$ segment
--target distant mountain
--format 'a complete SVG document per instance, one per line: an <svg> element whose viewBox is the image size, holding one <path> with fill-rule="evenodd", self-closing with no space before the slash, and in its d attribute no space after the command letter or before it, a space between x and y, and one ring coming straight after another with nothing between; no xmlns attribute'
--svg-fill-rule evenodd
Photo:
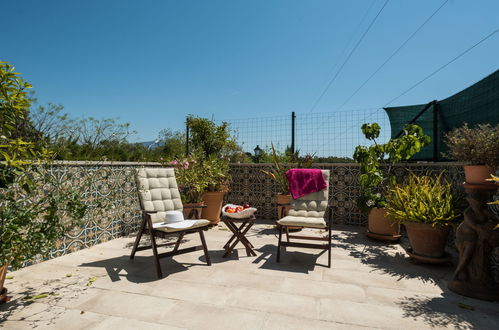
<svg viewBox="0 0 499 330"><path fill-rule="evenodd" d="M155 148L162 147L164 145L164 141L160 141L156 140L154 141L140 142L136 143L144 146L144 147L152 149L157 149Z"/></svg>

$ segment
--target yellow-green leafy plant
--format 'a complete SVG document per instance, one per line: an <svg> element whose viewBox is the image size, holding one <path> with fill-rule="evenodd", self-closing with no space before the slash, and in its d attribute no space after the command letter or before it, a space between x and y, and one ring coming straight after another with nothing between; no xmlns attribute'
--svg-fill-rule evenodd
<svg viewBox="0 0 499 330"><path fill-rule="evenodd" d="M407 182L398 184L392 186L387 197L387 202L386 209L389 216L395 221L401 223L409 222L430 224L434 226L445 226L453 224L459 221L462 215L459 205L460 200L458 195L453 193L451 184L442 177L442 173L435 177L429 175L417 176L411 172Z"/></svg>

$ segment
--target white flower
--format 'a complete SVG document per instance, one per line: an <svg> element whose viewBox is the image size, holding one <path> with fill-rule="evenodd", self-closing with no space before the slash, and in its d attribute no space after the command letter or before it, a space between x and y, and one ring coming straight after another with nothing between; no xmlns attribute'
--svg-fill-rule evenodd
<svg viewBox="0 0 499 330"><path fill-rule="evenodd" d="M366 205L369 207L374 206L375 203L373 202L375 201L369 200L366 202Z"/></svg>
<svg viewBox="0 0 499 330"><path fill-rule="evenodd" d="M0 137L2 139L7 139L6 136L2 135Z"/></svg>
<svg viewBox="0 0 499 330"><path fill-rule="evenodd" d="M377 198L381 198L381 194L380 193L376 193L376 196Z"/></svg>

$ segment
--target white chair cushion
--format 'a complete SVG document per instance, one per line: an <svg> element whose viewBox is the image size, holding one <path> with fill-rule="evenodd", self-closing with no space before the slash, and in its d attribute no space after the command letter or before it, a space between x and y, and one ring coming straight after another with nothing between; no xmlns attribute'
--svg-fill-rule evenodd
<svg viewBox="0 0 499 330"><path fill-rule="evenodd" d="M155 230L171 233L172 232L176 232L180 231L193 229L206 226L210 224L210 221L208 220L202 219L198 219L191 227L185 228L172 228L164 227L156 228Z"/></svg>
<svg viewBox="0 0 499 330"><path fill-rule="evenodd" d="M284 226L295 226L311 228L319 228L321 229L326 228L326 223L323 217L303 217L289 216L289 215L277 221L278 224Z"/></svg>
<svg viewBox="0 0 499 330"><path fill-rule="evenodd" d="M141 206L144 211L157 211L157 213L151 215L152 222L161 222L165 220L165 211L182 211L183 208L177 183L175 177L175 173L173 168L143 168L138 170L137 177Z"/></svg>

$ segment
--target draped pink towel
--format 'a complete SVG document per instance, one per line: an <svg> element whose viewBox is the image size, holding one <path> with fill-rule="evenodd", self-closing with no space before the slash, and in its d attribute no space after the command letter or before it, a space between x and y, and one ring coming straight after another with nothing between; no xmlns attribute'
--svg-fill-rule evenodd
<svg viewBox="0 0 499 330"><path fill-rule="evenodd" d="M289 190L293 198L293 199L297 199L308 194L322 190L327 187L327 183L325 180L321 170L319 169L291 169L286 172L286 176L288 180L289 186Z"/></svg>

